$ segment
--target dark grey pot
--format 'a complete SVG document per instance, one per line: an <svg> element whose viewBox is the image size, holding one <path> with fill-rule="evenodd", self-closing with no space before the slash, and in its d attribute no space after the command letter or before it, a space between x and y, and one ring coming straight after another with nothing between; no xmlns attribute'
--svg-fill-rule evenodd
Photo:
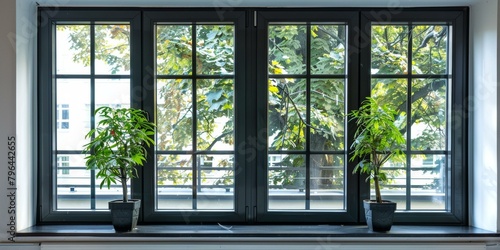
<svg viewBox="0 0 500 250"><path fill-rule="evenodd" d="M369 229L373 231L390 231L393 224L394 213L397 207L396 203L384 200L382 203L378 203L374 200L364 200L365 216Z"/></svg>
<svg viewBox="0 0 500 250"><path fill-rule="evenodd" d="M139 214L141 201L132 199L125 203L121 200L117 200L111 201L108 204L111 211L112 221L113 226L116 232L123 232L132 231L137 225Z"/></svg>

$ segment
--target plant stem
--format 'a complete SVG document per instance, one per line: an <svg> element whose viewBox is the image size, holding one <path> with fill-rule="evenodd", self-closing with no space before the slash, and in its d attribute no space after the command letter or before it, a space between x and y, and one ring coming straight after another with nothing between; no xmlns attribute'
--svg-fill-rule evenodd
<svg viewBox="0 0 500 250"><path fill-rule="evenodd" d="M375 191L376 195L376 199L377 203L382 203L382 199L381 196L379 178L380 168L382 164L378 155L375 148L373 149L372 150L373 164L374 164L373 168L374 174L373 180L374 180Z"/></svg>
<svg viewBox="0 0 500 250"><path fill-rule="evenodd" d="M376 199L377 203L382 203L381 193L379 183L379 179L376 175L373 179L374 181L375 190L376 194Z"/></svg>
<svg viewBox="0 0 500 250"><path fill-rule="evenodd" d="M128 202L128 191L127 182L127 178L124 172L125 172L121 167L120 169L121 175L120 177L122 186L122 190L123 202Z"/></svg>

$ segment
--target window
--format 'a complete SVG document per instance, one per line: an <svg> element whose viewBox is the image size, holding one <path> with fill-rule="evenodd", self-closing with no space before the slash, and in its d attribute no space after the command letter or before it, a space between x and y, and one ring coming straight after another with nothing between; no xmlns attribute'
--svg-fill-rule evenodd
<svg viewBox="0 0 500 250"><path fill-rule="evenodd" d="M70 112L69 105L67 104L58 104L57 107L57 116L56 114L57 123L56 125L57 129L69 129L69 110Z"/></svg>
<svg viewBox="0 0 500 250"><path fill-rule="evenodd" d="M139 170L140 179L130 180L131 196L143 200L141 223L363 223L361 201L370 197L370 184L363 180L367 177L351 174L355 162L349 161L355 124L346 119L346 114L359 106L362 100L370 95L401 110L398 123L407 139L406 164L388 164L390 179L384 186L383 195L399 203L396 222L466 224L466 118L462 112L466 91L466 34L467 10L455 8L446 9L406 10L383 15L386 10L282 9L216 11L209 9L148 9L64 8L55 13L49 8L41 8L39 64L39 147L41 206L39 223L108 221L107 202L121 197L120 185L101 189L93 171L86 169L82 147L88 140L85 136L88 130L97 126L99 118L93 115L95 109L102 106L143 108L157 124L156 145L151 148L147 164Z"/></svg>
<svg viewBox="0 0 500 250"><path fill-rule="evenodd" d="M60 174L65 175L69 175L70 171L68 167L69 167L69 156L58 156L57 159L57 164L58 170L57 168L58 177Z"/></svg>

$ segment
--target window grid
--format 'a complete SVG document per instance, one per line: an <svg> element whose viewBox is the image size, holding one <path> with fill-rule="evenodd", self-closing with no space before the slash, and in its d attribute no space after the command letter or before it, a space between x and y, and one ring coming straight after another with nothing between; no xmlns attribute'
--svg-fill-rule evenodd
<svg viewBox="0 0 500 250"><path fill-rule="evenodd" d="M156 192L154 176L147 167L154 168L153 159L139 174L144 180L135 180L131 183L133 197L142 198L145 206L142 223L175 222L197 223L229 221L243 223L316 223L329 217L329 223L363 223L363 214L358 203L369 196L369 185L364 182L364 176L350 176L350 163L346 163L350 149L315 150L310 146L312 127L305 126L305 146L303 150L287 150L286 154L298 156L305 153L305 169L310 169L312 157L321 154L344 157L346 184L345 211L311 212L312 208L311 181L314 176L306 170L306 201L304 211L268 213L262 209L263 182L260 163L269 161L266 156L281 156L283 150L263 150L260 135L262 106L259 102L262 92L263 75L260 51L263 47L259 38L268 21L286 23L293 21L295 17L309 27L318 20L329 22L333 16L340 20L349 20L349 51L345 61L360 60L360 65L369 65L370 61L365 58L371 53L363 45L366 37L363 33L371 20L376 19L376 13L362 10L335 12L335 9L311 9L307 10L289 9L242 10L236 10L224 13L230 15L243 15L248 23L238 24L237 32L243 33L252 41L235 52L246 50L236 63L244 61L244 74L224 75L201 75L194 71L192 75L160 74L155 76L148 64L154 57L153 49L146 46L152 38L154 22L146 23L152 19L165 20L169 18L185 24L208 23L220 15L205 16L212 10L197 10L189 15L163 9L121 9L91 8L83 10L64 8L54 16L49 8L40 8L40 15L56 24L83 20L93 27L90 38L90 69L88 74L73 74L59 73L53 68L54 54L58 54L52 46L53 29L40 26L39 75L40 82L39 105L41 114L51 114L39 116L40 144L39 152L41 173L54 172L54 166L58 156L80 157L83 153L77 148L60 148L57 140L63 136L57 135L58 119L64 115L58 111L57 105L65 103L56 101L57 80L88 80L91 91L91 113L96 107L95 99L96 83L98 79L131 79L131 88L140 87L138 91L131 94L131 106L141 107L151 113L154 109L151 87L154 81L183 79L194 81L190 100L197 100L196 86L200 81L213 79L234 80L235 87L246 90L235 102L236 107L255 105L254 99L258 101L255 107L239 108L235 115L247 112L239 122L246 126L239 138L245 137L244 147L239 148L240 144L235 145L235 150L210 151L192 150L157 150L155 154L174 154L191 156L193 176L201 175L201 156L235 155L234 159L228 159L237 166L244 160L249 160L234 178L239 178L234 187L236 217L225 213L198 211L155 211L148 209L156 200L148 196ZM462 98L466 96L466 63L466 59L448 64L455 74L414 74L409 63L409 73L403 77L396 75L371 74L365 67L351 64L346 74L316 75L311 72L311 58L306 57L307 70L305 74L290 74L284 75L266 74L265 79L285 80L289 78L304 79L307 93L305 102L308 107L304 116L307 123L311 123L312 111L311 88L315 79L350 80L343 83L346 90L345 111L355 110L362 97L370 95L370 79L405 79L407 83L406 98L411 100L412 82L419 78L449 81L446 87L446 102L449 122L458 122L459 126L467 124L466 117L455 114L465 104ZM434 224L432 223L466 224L466 163L461 155L467 154L466 129L453 130L447 124L445 149L412 148L409 139L406 177L409 181L405 182L407 197L411 197L411 174L412 155L442 155L449 168L444 172L448 199L444 211L426 211L422 213L412 209L412 199L404 200L409 213L396 214L396 221L400 223ZM105 23L109 20L120 21L133 19L136 27L130 37L145 47L132 46L131 74L96 74L95 53L95 24ZM466 58L467 39L463 27L467 26L467 10L462 8L442 8L438 9L404 10L391 16L395 22L412 24L421 19L431 20L453 26L453 51L447 56L459 59ZM70 222L92 221L99 222L107 220L107 213L95 213L97 196L95 178L90 178L93 182L93 205L89 210L67 211L57 209L57 199L53 192L56 185L42 174L40 178L40 224L64 220ZM196 177L192 179L192 197L196 200L200 183ZM346 127L346 147L348 147L353 124L348 123ZM307 29L307 47L311 46L311 30ZM71 174L83 166L70 164ZM197 120L197 103L194 101L193 120ZM257 153L256 160L246 156L254 149ZM197 52L195 35L191 51ZM196 52L190 55L196 68ZM192 125L193 134L198 134L195 121ZM411 102L406 102L407 110L413 108ZM71 105L71 121L76 116ZM96 125L92 117L88 128ZM78 124L71 122L71 130ZM411 62L411 45L410 41L409 57ZM198 145L195 135L193 146ZM249 95L247 100L241 101L245 95ZM405 122L410 123L411 113ZM248 24L258 23L256 27ZM242 88L237 84L246 84ZM411 132L406 136L411 139ZM188 10L181 13L192 13Z"/></svg>

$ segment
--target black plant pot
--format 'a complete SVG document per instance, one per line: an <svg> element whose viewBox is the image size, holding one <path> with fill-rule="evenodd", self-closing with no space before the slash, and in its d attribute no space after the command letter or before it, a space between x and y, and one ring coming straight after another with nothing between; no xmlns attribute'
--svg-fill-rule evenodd
<svg viewBox="0 0 500 250"><path fill-rule="evenodd" d="M396 203L384 200L382 203L378 203L374 200L364 200L365 216L367 224L370 230L375 231L389 231L393 224L394 213L396 209L397 205Z"/></svg>
<svg viewBox="0 0 500 250"><path fill-rule="evenodd" d="M132 199L125 203L121 200L117 200L111 201L108 204L111 211L112 221L113 226L116 232L123 232L132 231L137 225L141 201Z"/></svg>

